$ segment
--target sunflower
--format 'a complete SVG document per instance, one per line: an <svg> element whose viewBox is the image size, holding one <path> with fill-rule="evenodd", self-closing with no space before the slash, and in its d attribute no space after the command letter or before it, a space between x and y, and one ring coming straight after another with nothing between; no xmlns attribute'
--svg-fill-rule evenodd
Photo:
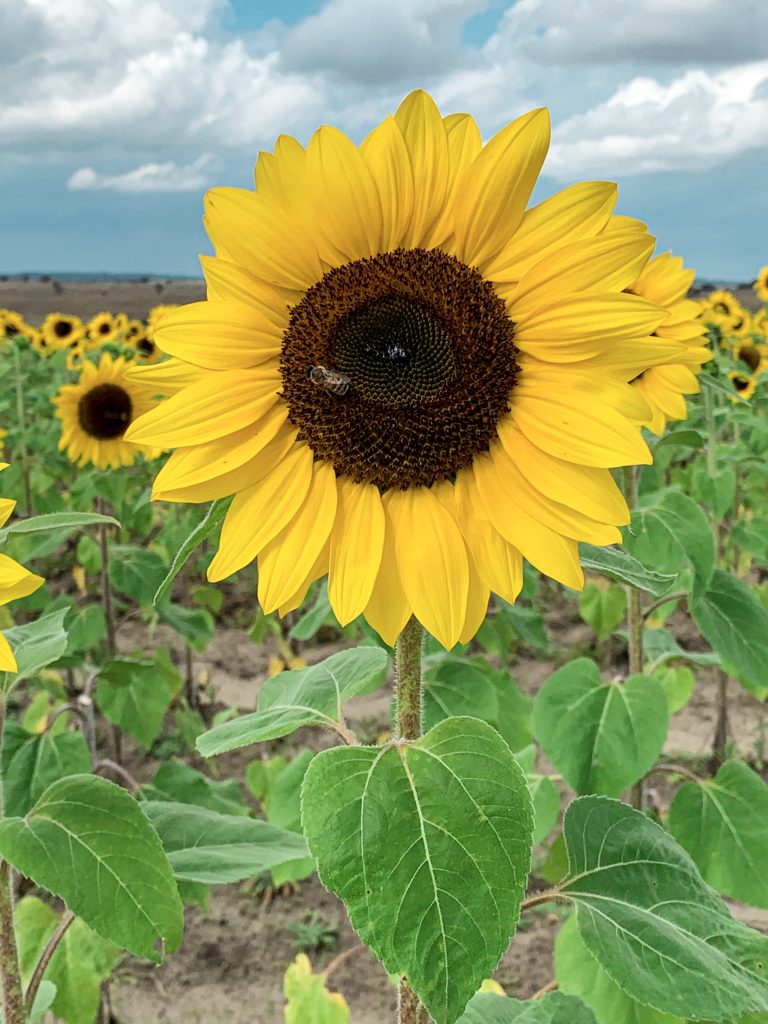
<svg viewBox="0 0 768 1024"><path fill-rule="evenodd" d="M737 402L740 400L750 400L756 390L757 374L746 374L735 371L729 371L727 375L735 390L736 394L727 396L733 402Z"/></svg>
<svg viewBox="0 0 768 1024"><path fill-rule="evenodd" d="M749 374L756 377L763 373L768 367L768 346L754 342L751 338L737 342L733 347L732 353L735 361L745 364Z"/></svg>
<svg viewBox="0 0 768 1024"><path fill-rule="evenodd" d="M146 326L140 319L131 319L126 324L123 335L123 342L127 345L133 345L137 339L143 337L146 333Z"/></svg>
<svg viewBox="0 0 768 1024"><path fill-rule="evenodd" d="M62 423L62 433L58 448L66 451L69 459L81 466L91 462L100 469L115 468L133 464L137 451L136 447L124 441L124 434L134 419L151 409L156 404L147 391L128 379L125 373L126 361L121 357L114 360L104 352L98 366L87 360L83 364L79 382L73 385L64 385L53 400ZM142 449L149 458L159 454L154 450L142 445Z"/></svg>
<svg viewBox="0 0 768 1024"><path fill-rule="evenodd" d="M87 326L87 333L89 341L94 347L113 341L117 338L120 332L120 327L111 313L107 312L101 312L93 317L89 322Z"/></svg>
<svg viewBox="0 0 768 1024"><path fill-rule="evenodd" d="M33 329L25 320L21 314L9 309L0 309L0 343L8 340L18 335L27 337L31 337Z"/></svg>
<svg viewBox="0 0 768 1024"><path fill-rule="evenodd" d="M61 350L79 342L85 333L85 326L80 318L76 316L58 313L51 313L46 318L41 327L41 331L47 348L53 350Z"/></svg>
<svg viewBox="0 0 768 1024"><path fill-rule="evenodd" d="M652 415L646 401L628 382L650 366L676 361L685 345L651 334L669 315L657 304L627 292L652 253L653 240L638 222L611 220L617 187L603 181L572 186L525 212L549 143L548 112L537 109L506 126L483 147L478 127L469 115L442 116L426 93L416 91L357 147L334 127L319 128L305 149L286 136L256 163L256 192L223 187L208 193L206 222L217 256L203 259L209 299L166 313L154 333L160 348L193 369L190 383L131 426L127 439L177 449L156 478L154 495L172 501L205 501L234 494L208 578L221 580L258 558L258 598L265 612L299 607L312 581L328 574L329 599L340 623L362 615L391 644L412 613L446 648L473 636L484 617L491 591L514 602L522 583L522 559L571 588L584 585L577 542L616 543L629 512L609 467L652 461L639 426ZM169 372L162 363L144 370L147 384Z"/></svg>
<svg viewBox="0 0 768 1024"><path fill-rule="evenodd" d="M83 338L72 344L67 351L66 360L66 366L69 371L77 371L81 369L86 360L87 342L85 338Z"/></svg>
<svg viewBox="0 0 768 1024"><path fill-rule="evenodd" d="M724 290L714 290L702 300L705 307L722 319L729 322L737 315L741 307L738 301L731 292Z"/></svg>
<svg viewBox="0 0 768 1024"><path fill-rule="evenodd" d="M0 606L29 595L39 588L44 581L41 577L29 572L5 554L0 553ZM17 668L17 664L7 640L0 631L0 672L14 672ZM11 514L16 503L12 500L0 498L0 527L4 526ZM0 465L0 471L8 467L6 462Z"/></svg>
<svg viewBox="0 0 768 1024"><path fill-rule="evenodd" d="M683 347L678 360L667 365L651 367L634 379L633 385L645 398L652 411L652 415L646 426L659 437L663 433L668 419L683 419L688 415L684 395L698 393L700 388L697 376L700 372L702 364L711 358L711 353L704 345L705 326L701 318L701 308L697 302L687 299L686 295L695 276L695 271L683 269L683 259L666 253L656 256L645 268L628 291L657 303L667 310L667 317L654 332L655 336L679 341Z"/></svg>
<svg viewBox="0 0 768 1024"><path fill-rule="evenodd" d="M756 295L764 302L768 302L768 265L761 268L753 285Z"/></svg>

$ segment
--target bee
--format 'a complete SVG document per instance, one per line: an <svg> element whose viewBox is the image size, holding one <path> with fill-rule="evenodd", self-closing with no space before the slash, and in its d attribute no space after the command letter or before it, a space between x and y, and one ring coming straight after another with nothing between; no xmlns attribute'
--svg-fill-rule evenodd
<svg viewBox="0 0 768 1024"><path fill-rule="evenodd" d="M348 392L350 385L350 379L345 375L332 370L329 370L322 366L310 366L307 372L307 376L310 381L325 388L328 392L337 396L344 396Z"/></svg>

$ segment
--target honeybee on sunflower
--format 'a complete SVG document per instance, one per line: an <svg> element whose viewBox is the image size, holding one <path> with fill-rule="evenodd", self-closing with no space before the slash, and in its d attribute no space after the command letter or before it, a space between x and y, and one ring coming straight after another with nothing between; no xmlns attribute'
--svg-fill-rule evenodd
<svg viewBox="0 0 768 1024"><path fill-rule="evenodd" d="M103 353L98 366L87 359L83 360L79 383L63 386L53 400L62 424L62 432L58 447L66 452L71 461L81 466L92 463L101 470L131 465L141 450L149 459L160 453L154 447L131 445L124 440L125 433L134 420L151 409L156 403L150 392L126 377L127 362L121 357L114 359L107 353Z"/></svg>
<svg viewBox="0 0 768 1024"><path fill-rule="evenodd" d="M39 588L44 582L43 578L30 572L7 555L0 553L0 606L29 595ZM0 631L0 672L14 672L17 668L16 660L6 637ZM4 526L14 509L16 502L10 499L0 498L0 527ZM0 471L8 467L8 463L0 463Z"/></svg>
<svg viewBox="0 0 768 1024"><path fill-rule="evenodd" d="M674 362L648 368L631 383L646 398L653 415L646 425L658 437L664 432L668 419L683 419L688 415L684 395L697 394L700 390L698 378L702 365L712 357L711 351L705 347L705 326L701 317L701 305L686 297L695 276L695 271L683 268L683 260L668 253L658 255L648 263L629 290L654 302L667 310L667 317L654 331L655 336L678 341L683 346L678 359Z"/></svg>
<svg viewBox="0 0 768 1024"><path fill-rule="evenodd" d="M78 343L85 335L86 328L80 317L58 313L51 313L46 318L41 327L41 332L46 350L57 351Z"/></svg>
<svg viewBox="0 0 768 1024"><path fill-rule="evenodd" d="M327 574L330 604L342 624L362 614L390 645L412 614L447 648L472 637L483 620L492 591L513 602L522 587L522 559L571 588L584 585L577 542L616 543L630 513L609 469L652 461L640 429L654 414L633 380L651 367L678 362L688 346L657 331L671 313L655 301L628 293L648 262L655 242L640 222L612 216L618 189L608 181L576 184L526 209L549 145L549 113L536 109L509 124L483 145L477 125L466 113L443 117L428 94L417 90L358 146L336 128L321 127L305 147L285 135L257 159L255 191L220 187L207 194L205 223L217 255L203 259L209 298L166 313L153 336L170 361L131 371L173 395L128 428L128 440L176 449L155 480L154 495L165 500L202 502L234 494L208 578L219 581L258 559L258 599L265 612L298 608L312 582Z"/></svg>

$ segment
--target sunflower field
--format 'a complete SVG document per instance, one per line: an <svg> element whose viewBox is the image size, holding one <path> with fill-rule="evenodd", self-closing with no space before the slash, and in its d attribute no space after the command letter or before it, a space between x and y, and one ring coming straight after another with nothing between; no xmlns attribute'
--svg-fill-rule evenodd
<svg viewBox="0 0 768 1024"><path fill-rule="evenodd" d="M415 92L358 146L334 128L319 128L305 149L286 135L257 159L255 191L218 187L207 194L205 223L216 255L202 258L206 299L155 307L141 320L113 310L88 318L55 310L41 320L0 308L0 729L0 975L5 1023L134 1024L145 1020L320 1024L690 1024L768 1024L768 266L758 271L752 292L696 291L687 258L659 251L644 222L615 213L616 185L585 181L529 205L550 140L545 109L519 117L484 144L471 116L442 115L426 93Z"/></svg>

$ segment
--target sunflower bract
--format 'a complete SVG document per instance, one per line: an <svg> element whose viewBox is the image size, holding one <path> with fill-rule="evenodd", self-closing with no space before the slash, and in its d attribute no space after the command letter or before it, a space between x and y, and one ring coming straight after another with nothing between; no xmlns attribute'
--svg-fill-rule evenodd
<svg viewBox="0 0 768 1024"><path fill-rule="evenodd" d="M491 591L513 602L522 585L522 559L571 588L583 585L577 542L616 543L629 512L609 469L652 460L640 430L655 414L633 380L652 367L683 364L700 332L671 329L693 318L687 306L675 320L678 296L629 294L651 257L655 241L638 221L612 216L617 187L604 181L574 185L528 210L527 206L549 145L549 114L537 109L509 124L483 145L475 121L465 114L442 116L427 93L415 92L358 146L335 128L321 127L305 148L285 135L257 161L255 191L220 187L207 194L205 223L217 255L203 259L208 299L164 313L153 339L173 360L131 372L170 398L132 424L125 437L134 442L176 449L155 480L156 498L202 502L234 494L209 576L218 581L258 559L260 602L266 612L297 608L313 581L326 575L333 610L342 624L362 614L389 644L413 613L446 648L472 637L484 617Z"/></svg>

